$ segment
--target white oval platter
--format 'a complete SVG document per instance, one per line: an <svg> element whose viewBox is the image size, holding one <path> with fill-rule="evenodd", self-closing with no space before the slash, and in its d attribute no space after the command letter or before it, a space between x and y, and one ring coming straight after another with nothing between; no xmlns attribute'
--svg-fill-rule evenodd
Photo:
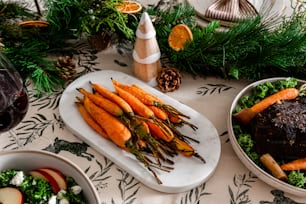
<svg viewBox="0 0 306 204"><path fill-rule="evenodd" d="M59 105L59 111L62 118L68 128L77 136L103 155L115 163L119 167L125 170L145 185L155 190L167 193L177 193L186 191L198 186L208 180L213 174L218 164L221 153L221 143L216 129L213 125L207 118L191 108L179 102L172 98L149 86L143 82L131 76L117 71L105 70L88 73L77 79L68 86L64 91L61 97ZM199 141L199 144L193 143L192 145L196 150L206 161L206 164L195 158L189 158L179 155L173 158L174 163L172 172L157 171L157 175L163 184L158 184L152 174L139 162L130 154L116 146L110 141L103 138L87 125L79 113L75 105L76 97L82 95L75 89L81 87L91 92L89 81L94 83L98 83L111 90L114 90L111 80L111 78L126 84L136 84L153 94L157 96L165 102L175 107L184 113L188 114L191 118L189 121L198 127L197 131L193 131L190 127L183 127L179 130L183 133Z"/></svg>

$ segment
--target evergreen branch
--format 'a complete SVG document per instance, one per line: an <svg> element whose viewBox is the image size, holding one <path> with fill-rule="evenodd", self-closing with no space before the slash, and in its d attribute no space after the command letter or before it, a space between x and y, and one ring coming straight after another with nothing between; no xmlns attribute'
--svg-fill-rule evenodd
<svg viewBox="0 0 306 204"><path fill-rule="evenodd" d="M59 75L60 71L53 63L53 61L46 59L46 53L41 50L46 50L47 46L46 43L41 42L32 40L34 41L24 43L21 47L14 47L5 49L3 52L8 58L16 68L24 79L25 80L28 78L33 81L34 88L37 92L38 96L44 93L50 93L56 89L62 87L64 83L62 78Z"/></svg>
<svg viewBox="0 0 306 204"><path fill-rule="evenodd" d="M162 53L167 56L170 62L175 65L181 70L187 72L197 75L217 75L226 78L245 78L254 80L266 77L277 76L281 75L286 76L306 77L306 72L305 68L306 60L305 52L306 48L305 21L306 12L297 12L291 17L287 19L283 18L281 23L275 24L275 19L268 21L263 21L260 15L255 18L247 19L239 22L234 26L225 31L219 31L219 22L210 22L208 26L203 28L188 26L191 28L194 37L192 42L188 43L183 50L176 52L169 47L167 39L172 27L171 22L175 22L174 16L176 12L181 14L189 11L190 7L186 6L185 7L175 8L171 11L162 11L153 7L151 16L156 11L163 12L158 15L163 16L160 21L155 23L159 45ZM192 15L187 18L194 19Z"/></svg>

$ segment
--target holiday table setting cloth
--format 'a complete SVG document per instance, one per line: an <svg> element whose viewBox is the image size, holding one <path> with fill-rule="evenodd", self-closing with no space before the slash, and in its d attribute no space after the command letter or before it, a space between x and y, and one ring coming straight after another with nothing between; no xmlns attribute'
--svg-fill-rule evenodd
<svg viewBox="0 0 306 204"><path fill-rule="evenodd" d="M236 95L252 81L238 80L227 80L216 77L195 77L186 73L182 73L181 86L176 90L164 94L195 110L207 118L216 129L221 145L221 155L215 170L208 180L189 190L177 193L166 193L151 189L112 162L94 148L89 145L79 137L71 132L62 119L59 112L59 101L63 92L59 91L37 98L30 83L28 86L30 101L29 111L24 119L13 131L6 133L0 138L1 150L18 149L36 149L48 151L64 156L80 166L93 182L100 196L102 204L128 203L141 204L156 204L165 203L169 204L216 203L227 203L236 204L240 203L253 204L258 203L262 204L269 203L306 203L306 199L285 193L263 182L247 169L234 152L228 137L227 119L231 104ZM101 52L92 52L91 48L85 44L80 52L72 58L77 62L77 71L87 73L102 70L118 71L134 77L132 66L132 50L118 45L113 45Z"/></svg>

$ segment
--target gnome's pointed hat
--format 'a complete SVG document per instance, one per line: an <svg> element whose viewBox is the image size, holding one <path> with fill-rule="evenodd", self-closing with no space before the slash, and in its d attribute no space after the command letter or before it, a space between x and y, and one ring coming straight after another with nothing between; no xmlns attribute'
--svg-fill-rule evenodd
<svg viewBox="0 0 306 204"><path fill-rule="evenodd" d="M150 17L147 12L144 12L141 17L136 33L136 38L133 52L134 66L134 72L137 77L143 80L148 82L152 82L152 86L155 82L155 78L161 66L160 63L160 57L161 55L157 40L156 39L156 32Z"/></svg>
<svg viewBox="0 0 306 204"><path fill-rule="evenodd" d="M133 53L133 58L138 62L144 64L150 64L160 59L160 52L158 44L156 38L156 32L151 20L147 12L144 12L141 17L136 33L136 40Z"/></svg>

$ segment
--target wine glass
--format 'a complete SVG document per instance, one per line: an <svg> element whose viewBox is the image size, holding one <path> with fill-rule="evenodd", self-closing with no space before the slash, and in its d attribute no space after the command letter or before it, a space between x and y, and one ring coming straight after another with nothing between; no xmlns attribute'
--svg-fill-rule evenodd
<svg viewBox="0 0 306 204"><path fill-rule="evenodd" d="M27 112L28 108L28 94L21 77L18 72L6 57L0 52L0 134L4 133L10 130L16 126L23 119Z"/></svg>

